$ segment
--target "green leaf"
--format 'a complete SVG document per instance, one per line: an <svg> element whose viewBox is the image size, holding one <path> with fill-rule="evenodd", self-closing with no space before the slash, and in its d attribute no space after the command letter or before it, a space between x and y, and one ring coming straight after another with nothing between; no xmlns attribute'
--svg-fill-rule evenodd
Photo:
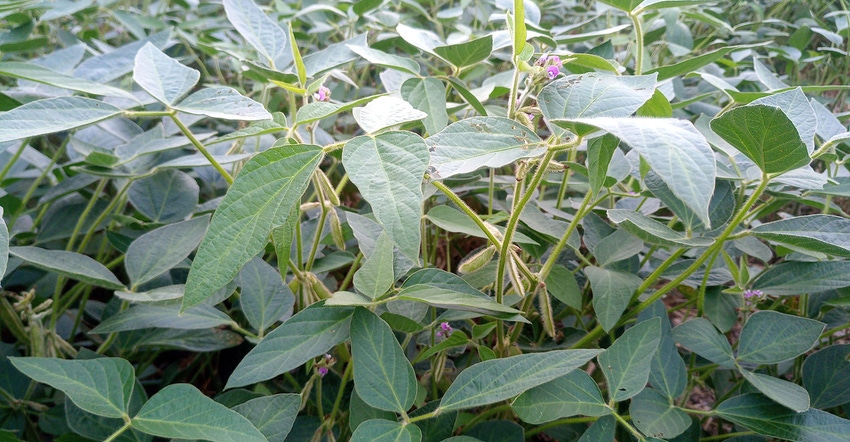
<svg viewBox="0 0 850 442"><path fill-rule="evenodd" d="M759 238L784 244L795 247L845 258L850 257L850 220L841 217L828 215L807 215L765 223L751 229L752 234Z"/></svg>
<svg viewBox="0 0 850 442"><path fill-rule="evenodd" d="M820 292L850 286L850 262L844 261L803 262L793 261L786 261L771 267L757 278L753 285L753 289L758 289L769 295L795 295Z"/></svg>
<svg viewBox="0 0 850 442"><path fill-rule="evenodd" d="M488 112L476 97L462 81L455 77L444 77L451 85L476 112L482 116L487 116Z"/></svg>
<svg viewBox="0 0 850 442"><path fill-rule="evenodd" d="M679 325L672 330L673 336L676 342L689 350L710 361L718 364L723 367L730 368L735 366L734 358L731 346L725 337L705 318L694 318Z"/></svg>
<svg viewBox="0 0 850 442"><path fill-rule="evenodd" d="M466 235L481 238L487 238L487 236L476 223L465 214L459 210L447 205L438 205L431 208L426 216L433 224L446 231L456 233L462 233ZM515 232L513 239L514 242L520 244L530 244L537 245L537 242L525 235L519 232ZM505 228L501 226L494 226L499 232L504 233Z"/></svg>
<svg viewBox="0 0 850 442"><path fill-rule="evenodd" d="M371 134L376 133L382 130L406 123L420 120L428 116L426 113L416 109L406 101L395 96L381 96L370 102L363 107L356 107L352 109L352 113L358 124L366 133Z"/></svg>
<svg viewBox="0 0 850 442"><path fill-rule="evenodd" d="M526 354L481 362L463 370L445 393L440 405L440 410L457 410L495 403L517 395L527 390L562 376L583 365L599 353L599 350L558 350L542 353Z"/></svg>
<svg viewBox="0 0 850 442"><path fill-rule="evenodd" d="M297 45L297 41L295 37L291 21L288 24L288 30L289 44L291 48L292 56L299 80L299 84L303 87L307 87L307 74L305 65L303 61L301 53Z"/></svg>
<svg viewBox="0 0 850 442"><path fill-rule="evenodd" d="M592 302L597 319L604 330L608 331L615 326L630 302L634 293L644 281L634 274L605 269L593 266L587 266L583 270L588 277L593 294Z"/></svg>
<svg viewBox="0 0 850 442"><path fill-rule="evenodd" d="M503 313L510 314L521 314L522 312L506 305L500 304L488 296L482 293L476 294L471 294L452 289L422 284L407 285L397 294L397 299L421 302L428 304L434 307L475 312L487 315Z"/></svg>
<svg viewBox="0 0 850 442"><path fill-rule="evenodd" d="M393 266L393 245L387 233L383 231L377 239L374 252L368 257L354 275L354 286L362 293L372 300L376 299L386 293L392 286L396 279L394 275Z"/></svg>
<svg viewBox="0 0 850 442"><path fill-rule="evenodd" d="M713 131L749 158L766 174L781 174L805 166L811 161L805 144L802 140L794 124L782 110L776 107L764 105L749 105L733 109L712 120L710 125Z"/></svg>
<svg viewBox="0 0 850 442"><path fill-rule="evenodd" d="M632 421L639 430L646 435L658 438L670 439L684 432L691 424L691 420L687 413L672 404L669 399L651 388L647 388L632 398L629 409Z"/></svg>
<svg viewBox="0 0 850 442"><path fill-rule="evenodd" d="M125 257L125 267L133 288L153 279L182 262L200 244L209 224L209 215L177 223L169 224L144 234L133 241L128 248Z"/></svg>
<svg viewBox="0 0 850 442"><path fill-rule="evenodd" d="M669 101L660 90L656 89L651 98L646 102L636 111L636 115L640 117L667 118L671 118L673 115L673 110Z"/></svg>
<svg viewBox="0 0 850 442"><path fill-rule="evenodd" d="M203 302L216 290L234 278L244 264L259 253L265 246L272 228L285 224L294 206L299 203L312 174L323 156L321 147L308 145L282 145L268 150L255 156L246 164L228 191L214 215L207 234L201 244L192 264L188 277L183 304L184 309Z"/></svg>
<svg viewBox="0 0 850 442"><path fill-rule="evenodd" d="M55 87L77 91L95 95L99 95L124 98L136 101L134 96L128 92L121 89L63 73L44 66L32 63L9 61L0 62L0 75L15 78L31 81L44 84Z"/></svg>
<svg viewBox="0 0 850 442"><path fill-rule="evenodd" d="M712 244L713 240L706 238L688 238L682 233L674 230L661 223L642 214L631 210L623 209L608 209L608 216L611 221L618 224L625 230L647 242L653 244L671 247L706 247Z"/></svg>
<svg viewBox="0 0 850 442"><path fill-rule="evenodd" d="M432 77L427 77L423 78L413 78L409 79L403 83L400 90L402 98L409 103L415 108L427 114L428 115L422 120L428 134L436 134L445 128L448 123L448 118L446 100L446 92L444 84L439 79Z"/></svg>
<svg viewBox="0 0 850 442"><path fill-rule="evenodd" d="M746 370L739 370L744 378L758 390L771 399L780 404L797 412L803 412L809 409L810 403L810 399L807 391L802 387L793 383L767 375L750 372Z"/></svg>
<svg viewBox="0 0 850 442"><path fill-rule="evenodd" d="M593 72L579 75L570 75L551 82L542 89L539 95L539 104L544 117L548 120L559 119L570 119L607 117L628 117L638 110L654 93L656 82L656 75L633 76L620 76L609 73ZM585 127L567 124L565 128L574 131L581 136L593 131Z"/></svg>
<svg viewBox="0 0 850 442"><path fill-rule="evenodd" d="M486 60L490 55L493 49L493 38L491 34L486 36L462 43L434 47L433 50L436 54L456 67L461 68L474 65Z"/></svg>
<svg viewBox="0 0 850 442"><path fill-rule="evenodd" d="M826 324L810 319L772 311L758 311L749 317L742 329L739 340L737 360L757 364L769 364L776 363L791 359L804 353L812 348L818 341L820 334L824 331Z"/></svg>
<svg viewBox="0 0 850 442"><path fill-rule="evenodd" d="M201 76L199 71L183 65L165 54L149 41L136 53L133 80L158 101L168 106L173 105L196 85Z"/></svg>
<svg viewBox="0 0 850 442"><path fill-rule="evenodd" d="M287 47L287 37L285 32L261 10L257 6L253 0L225 0L224 5L226 17L243 38L264 57L264 64L278 69L286 68L292 61L292 54Z"/></svg>
<svg viewBox="0 0 850 442"><path fill-rule="evenodd" d="M582 435L578 442L590 442L613 441L615 440L616 421L614 417L610 415L598 418Z"/></svg>
<svg viewBox="0 0 850 442"><path fill-rule="evenodd" d="M121 114L121 109L101 101L80 97L60 97L34 101L0 114L0 142L4 142L73 129L108 119Z"/></svg>
<svg viewBox="0 0 850 442"><path fill-rule="evenodd" d="M420 353L412 362L415 364L425 360L438 353L450 349L460 347L465 348L470 342L469 338L462 330L455 330L444 340L433 346L428 348ZM383 314L382 318L386 316L388 314ZM421 326L420 328L415 331L421 331Z"/></svg>
<svg viewBox="0 0 850 442"><path fill-rule="evenodd" d="M132 427L149 434L167 438L192 439L202 439L217 442L266 442L266 437L243 416L210 399L193 386L188 384L173 384L162 389L145 403L139 412L132 420Z"/></svg>
<svg viewBox="0 0 850 442"><path fill-rule="evenodd" d="M608 393L611 400L619 402L637 395L645 388L648 380L652 358L657 349L661 339L661 318L654 318L639 323L628 329L606 350L597 357L598 361L608 383Z"/></svg>
<svg viewBox="0 0 850 442"><path fill-rule="evenodd" d="M546 279L546 287L551 295L566 305L576 309L581 309L582 305L582 292L573 273L563 266L555 265L550 272Z"/></svg>
<svg viewBox="0 0 850 442"><path fill-rule="evenodd" d="M523 0L514 0L512 14L508 14L507 19L509 24L509 28L512 32L513 40L513 55L512 60L514 64L518 64L520 56L523 52L525 48L527 37L527 33L525 21L525 6Z"/></svg>
<svg viewBox="0 0 850 442"><path fill-rule="evenodd" d="M588 142L587 151L587 167L591 191L594 196L597 195L607 179L607 172L613 155L619 144L619 140L614 136L610 134L606 134L602 136L594 138Z"/></svg>
<svg viewBox="0 0 850 442"><path fill-rule="evenodd" d="M234 323L227 315L214 307L209 305L199 305L181 313L179 304L165 305L138 304L108 318L92 331L92 333L104 334L122 331L135 330L150 328L167 328L187 330L211 328Z"/></svg>
<svg viewBox="0 0 850 442"><path fill-rule="evenodd" d="M419 75L420 71L419 63L412 59L388 53L375 49L367 47L350 45L349 49L353 52L359 55L374 65L397 70L415 75Z"/></svg>
<svg viewBox="0 0 850 442"><path fill-rule="evenodd" d="M832 414L814 409L799 413L784 407L779 406L769 399L759 394L745 394L725 401L716 407L716 414L720 417L747 428L763 435L788 440L806 442L840 442L846 440L846 436L850 433L850 421L838 417Z"/></svg>
<svg viewBox="0 0 850 442"><path fill-rule="evenodd" d="M528 390L520 395L512 402L511 407L520 419L529 424L540 424L563 418L580 415L587 416L601 416L610 414L610 410L605 403L598 385L588 374L581 370L573 370L568 374Z"/></svg>
<svg viewBox="0 0 850 442"><path fill-rule="evenodd" d="M629 233L623 229L618 229L610 235L603 238L595 245L593 252L598 264L603 267L613 263L625 260L640 253L644 247L644 242L639 238Z"/></svg>
<svg viewBox="0 0 850 442"><path fill-rule="evenodd" d="M284 440L292 428L301 405L301 397L297 394L277 394L269 396L259 397L235 406L233 410L244 416L270 441L280 441Z"/></svg>
<svg viewBox="0 0 850 442"><path fill-rule="evenodd" d="M0 280L2 280L2 275L5 275L8 262L10 238L7 226L3 217L4 212L2 207L0 207Z"/></svg>
<svg viewBox="0 0 850 442"><path fill-rule="evenodd" d="M653 388L672 400L683 394L688 384L688 374L687 369L674 340L666 307L660 299L639 314L638 321L641 322L656 317L661 318L662 337L657 350L652 359L649 381Z"/></svg>
<svg viewBox="0 0 850 442"><path fill-rule="evenodd" d="M241 289L240 300L240 306L246 318L252 326L262 333L293 308L295 297L288 285L284 284L280 274L270 265L257 256L244 265L237 278L238 283Z"/></svg>
<svg viewBox="0 0 850 442"><path fill-rule="evenodd" d="M404 413L412 406L416 396L418 383L412 367L389 326L373 313L363 308L356 308L351 321L351 344L354 363L354 380L357 393L363 401L375 408L400 413Z"/></svg>
<svg viewBox="0 0 850 442"><path fill-rule="evenodd" d="M802 365L802 381L812 400L811 406L822 409L842 405L850 402L850 358L850 345L831 345L808 356Z"/></svg>
<svg viewBox="0 0 850 442"><path fill-rule="evenodd" d="M613 6L618 9L627 13L631 12L644 0L599 0L603 3Z"/></svg>
<svg viewBox="0 0 850 442"><path fill-rule="evenodd" d="M375 136L364 136L353 138L346 143L343 152L343 165L365 200L369 202L377 221L383 225L385 231L403 254L414 262L418 262L421 238L420 229L420 220L422 213L422 179L428 164L428 149L423 139L412 132L386 132Z"/></svg>
<svg viewBox="0 0 850 442"><path fill-rule="evenodd" d="M272 120L272 115L264 108L262 104L242 95L234 89L226 86L212 86L200 90L190 95L178 104L172 106L173 109L190 114L201 115L217 119L250 121L255 120Z"/></svg>
<svg viewBox="0 0 850 442"><path fill-rule="evenodd" d="M696 231L703 231L707 230L696 214L671 192L666 183L655 172L651 170L646 173L644 183L647 188L681 219L687 230ZM711 225L717 228L725 224L732 216L736 207L734 187L728 180L716 180L714 191L709 204L709 214Z"/></svg>
<svg viewBox="0 0 850 442"><path fill-rule="evenodd" d="M351 437L351 442L420 442L422 437L420 429L415 425L406 424L382 419L370 419L360 424L355 430Z"/></svg>
<svg viewBox="0 0 850 442"><path fill-rule="evenodd" d="M818 123L818 119L812 106L800 87L788 91L770 95L753 101L750 105L764 105L776 107L782 110L795 126L802 140L807 145L807 151L811 154L815 148L814 139Z"/></svg>
<svg viewBox="0 0 850 442"><path fill-rule="evenodd" d="M473 117L453 123L440 132L426 139L431 155L431 162L428 171L433 179L442 179L455 175L471 172L483 167L497 168L514 162L519 159L542 156L547 150L535 133L516 121L500 117ZM469 143L472 138L476 143Z"/></svg>
<svg viewBox="0 0 850 442"><path fill-rule="evenodd" d="M131 204L141 213L153 222L168 223L181 221L194 212L197 206L200 190L198 183L186 173L178 170L162 170L153 175L133 181L128 190L128 197Z"/></svg>
<svg viewBox="0 0 850 442"><path fill-rule="evenodd" d="M126 415L135 383L135 374L132 366L126 360L118 358L102 358L87 360L66 360L51 358L29 357L25 358L11 357L9 359L14 367L37 382L43 383L62 391L81 409L96 415L114 418L120 418Z"/></svg>
<svg viewBox="0 0 850 442"><path fill-rule="evenodd" d="M722 47L705 53L673 64L652 69L647 72L647 74L658 73L657 81L663 81L672 78L684 75L690 72L697 70L718 60L729 53L734 51L768 45L772 42L765 42L752 44L729 46Z"/></svg>
<svg viewBox="0 0 850 442"><path fill-rule="evenodd" d="M396 28L396 31L403 40L420 50L431 54L436 55L433 49L444 44L438 35L431 31L427 30L419 29L408 26L403 23L399 23Z"/></svg>
<svg viewBox="0 0 850 442"><path fill-rule="evenodd" d="M310 123L351 109L355 107L360 106L380 97L382 95L375 95L364 97L348 103L335 103L318 101L312 102L298 108L296 115L296 123L300 125Z"/></svg>
<svg viewBox="0 0 850 442"><path fill-rule="evenodd" d="M706 140L689 121L674 119L646 118L616 118L600 117L594 118L563 120L556 120L552 122L560 126L566 123L567 128L575 123L584 124L602 129L614 135L637 151L650 167L667 185L674 195L693 211L705 225L711 227L708 209L713 192L716 172L714 153Z"/></svg>
<svg viewBox="0 0 850 442"><path fill-rule="evenodd" d="M35 247L26 246L24 247L9 247L9 254L19 258L36 267L68 277L89 284L115 290L127 288L102 264L88 256L73 252L58 250L48 250Z"/></svg>
<svg viewBox="0 0 850 442"><path fill-rule="evenodd" d="M331 347L349 338L349 326L353 309L349 308L326 307L314 305L299 312L270 333L253 349L244 357L228 380L226 389L243 386L269 379L298 367L314 357L325 354Z"/></svg>

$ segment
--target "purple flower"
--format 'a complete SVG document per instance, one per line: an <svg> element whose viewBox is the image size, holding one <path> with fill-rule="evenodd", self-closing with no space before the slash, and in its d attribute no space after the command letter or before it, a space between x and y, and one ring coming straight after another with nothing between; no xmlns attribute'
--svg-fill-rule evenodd
<svg viewBox="0 0 850 442"><path fill-rule="evenodd" d="M318 91L314 94L313 93L313 98L317 101L328 102L330 99L331 92L330 89L324 86L321 86Z"/></svg>
<svg viewBox="0 0 850 442"><path fill-rule="evenodd" d="M557 76L560 72L559 66L555 65L551 65L546 68L547 77L551 80L557 77Z"/></svg>
<svg viewBox="0 0 850 442"><path fill-rule="evenodd" d="M748 289L743 292L744 297L748 299L754 297L759 297L763 296L763 292L760 290L754 290Z"/></svg>
<svg viewBox="0 0 850 442"><path fill-rule="evenodd" d="M440 331L439 331L435 334L440 337L444 337L442 336L448 337L453 331L453 329L448 322L442 322L439 327L440 327Z"/></svg>
<svg viewBox="0 0 850 442"><path fill-rule="evenodd" d="M556 66L561 67L562 63L559 57L559 56L554 55L549 57L547 61L549 62L548 64L552 66Z"/></svg>
<svg viewBox="0 0 850 442"><path fill-rule="evenodd" d="M329 370L328 367L318 367L317 370L318 374L319 372L320 377L323 377L328 374Z"/></svg>

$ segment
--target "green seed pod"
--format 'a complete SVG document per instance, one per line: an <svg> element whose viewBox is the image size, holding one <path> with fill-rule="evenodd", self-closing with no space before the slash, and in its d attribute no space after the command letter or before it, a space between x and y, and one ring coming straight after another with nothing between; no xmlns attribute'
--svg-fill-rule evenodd
<svg viewBox="0 0 850 442"><path fill-rule="evenodd" d="M497 248L493 245L491 245L463 259L458 266L458 273L470 273L481 268L492 260Z"/></svg>
<svg viewBox="0 0 850 442"><path fill-rule="evenodd" d="M19 341L25 344L29 344L29 336L18 314L6 298L0 297L0 321L15 337Z"/></svg>
<svg viewBox="0 0 850 442"><path fill-rule="evenodd" d="M550 296L546 290L537 290L538 305L538 309L545 332L551 337L555 337L557 332L554 319Z"/></svg>
<svg viewBox="0 0 850 442"><path fill-rule="evenodd" d="M324 198L328 200L333 206L339 206L340 202L338 197L330 181L323 171L317 169L315 173L316 179L319 185L321 193L323 194Z"/></svg>
<svg viewBox="0 0 850 442"><path fill-rule="evenodd" d="M334 208L330 208L329 212L328 212L332 238L336 247L341 250L345 250L345 240L343 231L340 219L335 209Z"/></svg>

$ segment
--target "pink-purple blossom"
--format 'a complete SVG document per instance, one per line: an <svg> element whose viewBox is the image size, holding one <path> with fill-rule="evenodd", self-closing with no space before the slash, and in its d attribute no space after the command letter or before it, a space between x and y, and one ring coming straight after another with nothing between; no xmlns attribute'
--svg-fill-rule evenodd
<svg viewBox="0 0 850 442"><path fill-rule="evenodd" d="M547 75L547 76L550 80L555 78L560 72L560 70L558 66L553 65L546 67Z"/></svg>
<svg viewBox="0 0 850 442"><path fill-rule="evenodd" d="M439 337L443 337L443 336L447 337L450 336L453 331L453 329L448 322L442 322L439 327L440 327L440 331L439 331L435 334Z"/></svg>
<svg viewBox="0 0 850 442"><path fill-rule="evenodd" d="M758 290L746 289L743 294L745 298L749 299L750 298L757 297L761 297L764 293L760 290Z"/></svg>
<svg viewBox="0 0 850 442"><path fill-rule="evenodd" d="M322 366L317 368L317 371L321 378L328 374L330 368Z"/></svg>
<svg viewBox="0 0 850 442"><path fill-rule="evenodd" d="M313 98L317 101L328 102L330 99L331 92L330 89L324 86L321 86L315 94L313 94Z"/></svg>

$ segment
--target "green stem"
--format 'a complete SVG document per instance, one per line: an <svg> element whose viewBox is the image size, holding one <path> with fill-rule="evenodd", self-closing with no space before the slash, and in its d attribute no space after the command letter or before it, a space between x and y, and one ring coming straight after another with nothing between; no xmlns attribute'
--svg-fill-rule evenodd
<svg viewBox="0 0 850 442"><path fill-rule="evenodd" d="M13 156L0 172L0 182L2 182L5 177L22 154L25 149L27 145L27 139L24 139L18 149Z"/></svg>
<svg viewBox="0 0 850 442"><path fill-rule="evenodd" d="M501 249L502 242L495 237L490 230L476 212L471 209L462 199L449 188L439 181L433 181L430 183L442 192L464 212L469 218L473 220L492 243Z"/></svg>
<svg viewBox="0 0 850 442"><path fill-rule="evenodd" d="M619 415L616 411L612 410L612 414L615 419L624 427L636 438L640 441L646 441L645 437L633 426L623 417Z"/></svg>
<svg viewBox="0 0 850 442"><path fill-rule="evenodd" d="M130 429L132 421L125 414L124 418L125 424L106 439L105 438L104 442L110 442L114 441L123 433L127 430Z"/></svg>
<svg viewBox="0 0 850 442"><path fill-rule="evenodd" d="M592 198L591 192L588 192L582 202L575 215L569 224L565 232L552 250L548 258L541 269L538 272L538 281L545 281L557 261L558 257L567 243L569 238L577 227L580 220L584 215L587 208Z"/></svg>
<svg viewBox="0 0 850 442"><path fill-rule="evenodd" d="M222 176L226 180L228 184L232 185L234 181L232 177L210 153L202 144L174 113L170 113L169 116L182 132L198 150Z"/></svg>
<svg viewBox="0 0 850 442"><path fill-rule="evenodd" d="M7 226L8 231L12 232L17 219L23 214L29 200L35 192L41 183L51 170L58 160L60 156L64 151L67 144L71 137L66 137L65 141L61 145L54 154L49 163L31 185L21 201L19 207L12 216Z"/></svg>
<svg viewBox="0 0 850 442"><path fill-rule="evenodd" d="M724 231L720 234L712 245L696 259L694 263L685 270L676 278L660 288L652 295L642 302L636 307L627 311L619 320L618 325L634 317L668 292L674 289L700 268L704 262L722 248L726 240L746 216L750 208L758 199L767 186L769 181L767 176L763 175L762 179L755 191L739 210L737 214ZM582 347L602 336L604 332L599 324L593 330L573 345L572 348Z"/></svg>
<svg viewBox="0 0 850 442"><path fill-rule="evenodd" d="M630 13L629 16L633 24L636 36L635 41L636 46L635 65L634 71L635 75L642 75L644 52L644 36L642 27L641 18L638 13Z"/></svg>
<svg viewBox="0 0 850 442"><path fill-rule="evenodd" d="M330 415L327 420L333 425L337 412L339 411L344 394L347 383L351 378L353 364L350 360L347 364L342 377L337 396L336 396L332 410Z"/></svg>

